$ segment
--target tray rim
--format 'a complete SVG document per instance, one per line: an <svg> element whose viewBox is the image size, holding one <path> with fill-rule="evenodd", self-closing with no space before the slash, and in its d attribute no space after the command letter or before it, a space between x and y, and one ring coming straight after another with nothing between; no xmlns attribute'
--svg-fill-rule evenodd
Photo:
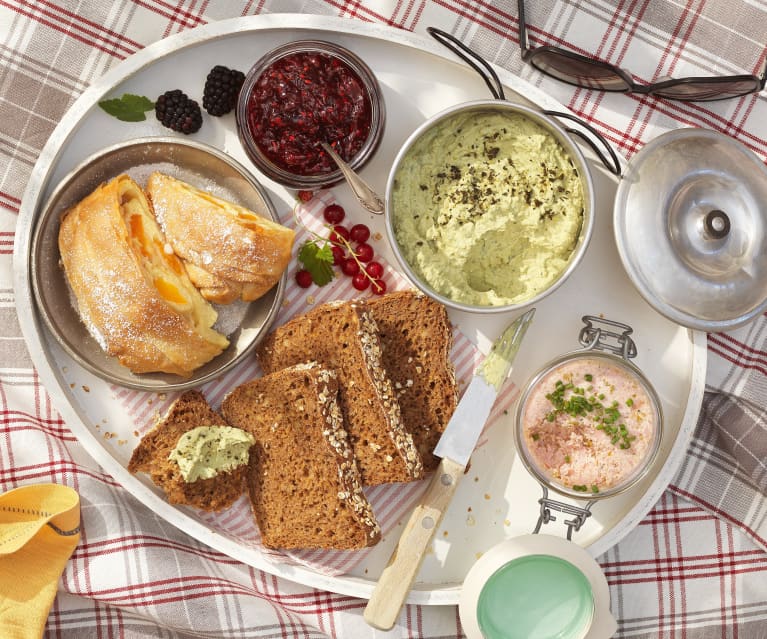
<svg viewBox="0 0 767 639"><path fill-rule="evenodd" d="M23 335L42 383L65 422L89 455L123 487L157 514L167 519L168 504L114 460L105 446L84 426L82 413L68 400L56 371L55 359L45 344L41 320L37 314L31 294L31 274L27 271L31 234L44 191L64 147L87 113L106 92L163 56L213 40L260 30L298 31L307 30L342 33L414 48L452 62L457 61L454 56L425 36L391 26L329 16L289 13L276 13L216 21L155 42L128 57L105 74L76 100L56 127L39 155L22 198L13 255L14 291L18 315L30 318L30 322L20 322ZM593 557L602 554L630 532L649 511L670 482L671 476L680 466L693 432L702 403L705 386L707 355L705 333L688 328L692 353L690 387L679 431L662 469L643 495L615 526L586 548ZM265 572L308 586L349 596L369 598L376 581L351 575L329 576L299 565L271 563L258 551L242 547L216 533L195 519L185 518L185 532L198 541ZM451 583L441 587L416 582L407 599L408 603L424 605L458 605L462 585ZM564 109L563 105L509 71L495 66L504 86L524 93L526 98L543 108Z"/></svg>

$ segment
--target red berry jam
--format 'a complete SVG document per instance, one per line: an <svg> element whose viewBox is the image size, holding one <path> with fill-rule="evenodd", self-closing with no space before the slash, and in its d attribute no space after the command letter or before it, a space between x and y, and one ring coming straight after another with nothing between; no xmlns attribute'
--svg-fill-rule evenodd
<svg viewBox="0 0 767 639"><path fill-rule="evenodd" d="M361 78L346 62L330 54L310 51L299 51L277 59L262 72L252 89L247 104L247 122L251 136L262 153L275 165L288 172L302 176L321 175L335 170L336 166L321 147L321 142L331 143L339 154L348 162L362 148L370 133L372 120L372 105Z"/></svg>

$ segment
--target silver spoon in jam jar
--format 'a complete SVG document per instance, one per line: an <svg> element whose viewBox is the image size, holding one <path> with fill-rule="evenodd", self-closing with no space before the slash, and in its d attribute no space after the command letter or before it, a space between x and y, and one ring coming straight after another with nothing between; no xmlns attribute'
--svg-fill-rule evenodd
<svg viewBox="0 0 767 639"><path fill-rule="evenodd" d="M346 180L354 194L363 207L375 214L382 214L384 211L384 204L382 199L338 154L327 142L321 142L323 148L334 161L343 174Z"/></svg>

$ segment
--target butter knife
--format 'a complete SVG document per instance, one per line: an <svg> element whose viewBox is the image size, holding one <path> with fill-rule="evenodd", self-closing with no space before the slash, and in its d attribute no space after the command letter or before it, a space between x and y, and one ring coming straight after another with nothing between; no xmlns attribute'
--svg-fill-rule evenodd
<svg viewBox="0 0 767 639"><path fill-rule="evenodd" d="M447 509L487 420L495 400L511 370L511 366L536 309L532 309L519 317L502 333L476 371L433 452L441 461L419 503L414 510L403 531L397 546L376 585L364 612L364 620L372 626L386 631L393 627L422 562L426 550Z"/></svg>

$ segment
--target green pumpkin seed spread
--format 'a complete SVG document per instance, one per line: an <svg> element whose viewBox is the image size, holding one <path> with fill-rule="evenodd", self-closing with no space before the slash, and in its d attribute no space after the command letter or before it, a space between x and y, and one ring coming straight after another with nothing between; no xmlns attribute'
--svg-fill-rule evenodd
<svg viewBox="0 0 767 639"><path fill-rule="evenodd" d="M464 112L444 119L412 145L400 163L392 188L393 231L405 259L420 277L437 292L457 302L474 305L499 306L528 300L547 288L562 274L576 245L583 224L584 198L580 177L564 147L542 126L522 114Z"/></svg>
<svg viewBox="0 0 767 639"><path fill-rule="evenodd" d="M183 434L168 458L177 462L184 480L189 483L202 479L209 479L221 473L228 472L249 462L249 451L255 440L251 434L240 429L227 426L198 426Z"/></svg>

